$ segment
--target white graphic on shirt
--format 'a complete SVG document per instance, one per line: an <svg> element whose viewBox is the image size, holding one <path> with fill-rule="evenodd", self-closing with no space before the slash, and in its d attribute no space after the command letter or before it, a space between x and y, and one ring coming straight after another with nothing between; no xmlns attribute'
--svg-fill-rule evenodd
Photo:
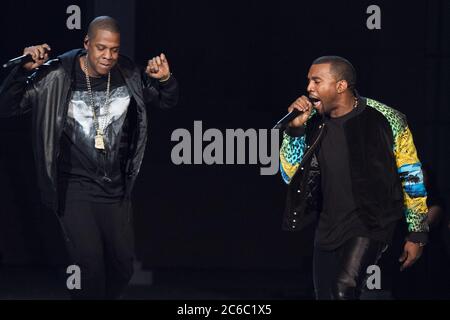
<svg viewBox="0 0 450 320"><path fill-rule="evenodd" d="M118 157L119 135L125 120L130 100L130 95L126 86L121 86L111 91L108 109L108 113L104 105L105 101L106 91L93 91L94 101L97 107L96 115L100 123L106 123L104 133L104 138L106 150L106 158L107 163L112 164ZM93 118L94 116L90 101L90 97L87 91L74 91L69 106L65 131L74 145L95 164L99 162L99 153L95 148L94 138L96 134ZM100 112L97 110L100 105ZM104 120L107 115L107 121Z"/></svg>
<svg viewBox="0 0 450 320"><path fill-rule="evenodd" d="M96 106L100 105L100 113L96 113L99 123L106 123L106 129L104 130L106 133L108 126L112 123L121 119L122 121L119 121L120 126L112 125L113 133L117 135L123 122L122 118L126 112L130 101L130 97L126 87L123 86L112 90L109 105L106 109L104 105L106 95L105 91L94 91L93 94L94 101ZM84 133L87 138L93 138L95 131L93 119L93 107L85 103L90 100L87 91L75 91L69 106L68 114L68 118L73 120L80 125ZM107 109L109 112L107 121L103 120L107 113Z"/></svg>

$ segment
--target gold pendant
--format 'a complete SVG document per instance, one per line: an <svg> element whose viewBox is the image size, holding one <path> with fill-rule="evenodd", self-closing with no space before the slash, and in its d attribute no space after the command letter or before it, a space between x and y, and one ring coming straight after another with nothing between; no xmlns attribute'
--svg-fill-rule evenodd
<svg viewBox="0 0 450 320"><path fill-rule="evenodd" d="M104 139L102 134L98 132L98 133L95 137L95 148L100 150L104 150L105 148Z"/></svg>

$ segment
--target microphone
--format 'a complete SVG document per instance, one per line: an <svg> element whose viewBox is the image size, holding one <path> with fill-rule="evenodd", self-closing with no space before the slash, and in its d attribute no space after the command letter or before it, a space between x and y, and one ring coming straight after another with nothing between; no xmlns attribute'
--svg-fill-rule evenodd
<svg viewBox="0 0 450 320"><path fill-rule="evenodd" d="M8 68L13 66L25 64L29 62L33 62L34 61L31 55L32 54L27 54L14 58L3 64L3 68ZM44 48L46 54L48 51L48 50Z"/></svg>
<svg viewBox="0 0 450 320"><path fill-rule="evenodd" d="M273 128L274 129L284 129L287 125L290 122L298 116L304 113L296 109L294 109L294 110L285 115L281 120L279 120Z"/></svg>
<svg viewBox="0 0 450 320"><path fill-rule="evenodd" d="M283 117L283 118L278 121L272 129L284 129L288 124L290 122L297 117L303 113L303 112L296 109L294 109ZM309 99L312 104L313 104L318 101L320 101L318 99L310 98Z"/></svg>
<svg viewBox="0 0 450 320"><path fill-rule="evenodd" d="M8 68L17 65L19 65L34 61L32 58L33 57L29 54L26 54L12 59L10 60L4 64L3 63L3 68Z"/></svg>

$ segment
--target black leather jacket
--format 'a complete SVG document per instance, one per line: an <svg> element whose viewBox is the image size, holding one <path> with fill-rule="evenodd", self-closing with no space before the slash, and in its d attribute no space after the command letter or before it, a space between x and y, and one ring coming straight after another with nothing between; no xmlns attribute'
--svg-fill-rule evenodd
<svg viewBox="0 0 450 320"><path fill-rule="evenodd" d="M32 111L32 143L37 172L38 182L42 200L45 205L57 212L58 208L57 167L60 146L60 140L65 123L74 80L74 66L83 51L82 49L75 49L47 62L30 75L20 66L15 67L0 86L0 117L8 117L23 114ZM129 107L131 133L130 156L126 164L125 196L129 197L142 163L147 140L147 117L146 104L153 103L163 108L169 108L176 105L178 98L178 87L177 82L173 76L165 83L160 83L150 78L144 73L139 70L129 58L121 55L117 65L125 80L127 86L132 96L132 101Z"/></svg>

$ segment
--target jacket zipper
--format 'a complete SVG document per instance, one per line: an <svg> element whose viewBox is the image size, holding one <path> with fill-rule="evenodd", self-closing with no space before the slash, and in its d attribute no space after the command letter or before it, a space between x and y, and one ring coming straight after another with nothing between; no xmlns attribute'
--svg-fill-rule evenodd
<svg viewBox="0 0 450 320"><path fill-rule="evenodd" d="M323 131L325 127L325 123L322 123L322 125L321 130L318 136L314 142L308 150L304 156L301 162L300 163L300 167L303 167L304 163L308 157L309 155L312 151L320 139L323 133Z"/></svg>

